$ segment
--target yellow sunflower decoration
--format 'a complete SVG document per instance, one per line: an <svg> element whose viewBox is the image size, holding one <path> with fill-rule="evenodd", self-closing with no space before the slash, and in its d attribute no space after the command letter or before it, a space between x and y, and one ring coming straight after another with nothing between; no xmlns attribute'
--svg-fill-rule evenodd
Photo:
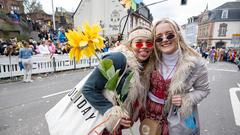
<svg viewBox="0 0 240 135"><path fill-rule="evenodd" d="M71 49L69 53L70 58L73 59L75 56L76 61L78 61L84 56L90 57L94 55L95 55L95 50L104 48L104 38L98 34L100 33L98 32L102 31L102 29L99 24L93 24L93 26L90 26L88 22L87 22L83 24L83 27L82 31L79 27L77 30L69 30L66 34L66 36L71 47Z"/></svg>

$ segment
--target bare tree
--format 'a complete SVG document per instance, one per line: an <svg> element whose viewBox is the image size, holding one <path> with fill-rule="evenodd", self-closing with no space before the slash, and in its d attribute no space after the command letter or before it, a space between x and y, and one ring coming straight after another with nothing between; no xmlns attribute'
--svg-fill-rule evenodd
<svg viewBox="0 0 240 135"><path fill-rule="evenodd" d="M44 10L42 8L42 4L39 2L35 0L23 0L23 3L25 8L25 12L28 13L34 13Z"/></svg>

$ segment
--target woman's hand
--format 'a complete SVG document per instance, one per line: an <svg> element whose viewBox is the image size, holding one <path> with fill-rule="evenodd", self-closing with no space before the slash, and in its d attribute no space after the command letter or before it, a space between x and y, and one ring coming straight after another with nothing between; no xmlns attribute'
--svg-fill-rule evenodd
<svg viewBox="0 0 240 135"><path fill-rule="evenodd" d="M133 121L129 118L131 117L125 116L123 117L122 117L120 121L120 125L124 126L122 127L125 128L129 128L133 125Z"/></svg>
<svg viewBox="0 0 240 135"><path fill-rule="evenodd" d="M176 95L172 96L172 104L178 107L181 107L182 102L182 98L181 95Z"/></svg>

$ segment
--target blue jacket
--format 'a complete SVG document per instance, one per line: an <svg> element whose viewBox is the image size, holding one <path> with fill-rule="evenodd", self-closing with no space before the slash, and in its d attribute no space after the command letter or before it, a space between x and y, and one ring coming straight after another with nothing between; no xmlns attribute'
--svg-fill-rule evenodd
<svg viewBox="0 0 240 135"><path fill-rule="evenodd" d="M32 57L33 53L32 49L28 48L20 48L19 54L19 58L24 59L28 59Z"/></svg>
<svg viewBox="0 0 240 135"><path fill-rule="evenodd" d="M107 80L101 73L97 67L90 76L86 82L83 87L82 92L86 99L91 103L94 108L98 110L101 114L104 114L107 110L113 106L113 104L104 97L103 93L104 87L107 82ZM120 75L122 75L124 71L126 64L126 57L120 52L115 52L107 54L102 58L105 59L111 59L115 68L115 70L120 69ZM128 74L128 71L122 78L119 85L117 89L117 92L120 93L120 91L124 82L124 81Z"/></svg>

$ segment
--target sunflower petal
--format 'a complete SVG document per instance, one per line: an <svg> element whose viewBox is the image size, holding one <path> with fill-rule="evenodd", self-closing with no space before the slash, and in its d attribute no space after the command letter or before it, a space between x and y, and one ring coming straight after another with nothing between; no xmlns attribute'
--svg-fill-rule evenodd
<svg viewBox="0 0 240 135"><path fill-rule="evenodd" d="M81 41L79 44L80 47L85 47L88 43L88 41Z"/></svg>
<svg viewBox="0 0 240 135"><path fill-rule="evenodd" d="M81 53L80 49L76 48L75 53L75 57L76 61L79 61L81 57Z"/></svg>
<svg viewBox="0 0 240 135"><path fill-rule="evenodd" d="M96 38L92 40L94 43L99 43L99 39L97 38Z"/></svg>

